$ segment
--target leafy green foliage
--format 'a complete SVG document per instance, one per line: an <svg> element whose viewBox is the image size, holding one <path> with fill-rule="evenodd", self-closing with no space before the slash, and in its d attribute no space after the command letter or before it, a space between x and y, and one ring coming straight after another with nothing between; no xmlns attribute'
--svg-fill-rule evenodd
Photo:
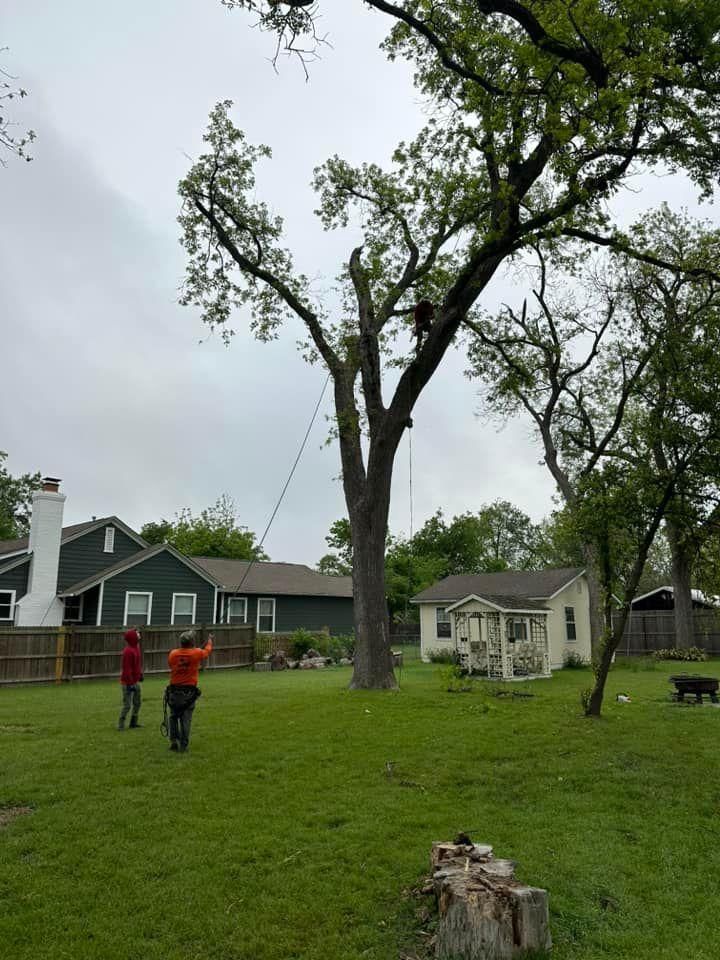
<svg viewBox="0 0 720 960"><path fill-rule="evenodd" d="M24 474L14 477L10 474L5 465L7 458L7 453L0 451L0 540L10 540L19 538L27 535L29 531L32 494L41 487L41 473L29 474Z"/></svg>
<svg viewBox="0 0 720 960"><path fill-rule="evenodd" d="M320 640L313 633L301 628L291 634L291 642L290 655L296 659L300 659L311 649L316 648ZM323 653L326 651L317 649L319 653Z"/></svg>
<svg viewBox="0 0 720 960"><path fill-rule="evenodd" d="M16 123L10 119L9 110L14 102L24 99L27 95L27 91L21 87L17 87L12 76L0 66L0 149L28 161L32 159L28 151L28 146L37 138L35 133L32 129L19 135L15 131ZM5 164L4 158L0 152L0 166ZM0 56L5 53L7 48L0 47Z"/></svg>
<svg viewBox="0 0 720 960"><path fill-rule="evenodd" d="M655 651L653 655L654 659L658 661L674 661L703 662L709 659L706 652L700 648L696 647L689 648L668 648Z"/></svg>
<svg viewBox="0 0 720 960"><path fill-rule="evenodd" d="M269 560L267 553L256 544L256 534L237 524L235 503L229 495L223 494L214 505L194 516L189 508L182 509L172 521L149 522L142 527L140 535L150 543L170 543L186 556L222 557L243 560Z"/></svg>
<svg viewBox="0 0 720 960"><path fill-rule="evenodd" d="M572 650L566 650L563 659L563 666L567 669L583 669L588 666L588 662L578 653Z"/></svg>

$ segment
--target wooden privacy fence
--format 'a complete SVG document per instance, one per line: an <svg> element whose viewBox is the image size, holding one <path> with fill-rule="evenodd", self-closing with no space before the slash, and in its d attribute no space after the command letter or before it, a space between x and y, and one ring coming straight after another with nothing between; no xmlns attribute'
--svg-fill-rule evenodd
<svg viewBox="0 0 720 960"><path fill-rule="evenodd" d="M119 677L125 627L58 627L46 628L28 627L24 628L0 628L0 684L27 683L113 677ZM250 625L223 625L196 625L197 643L203 644L209 632L214 634L214 649L204 667L211 670L251 666L254 661L255 628ZM140 628L142 632L143 669L145 675L167 673L167 655L171 649L180 645L179 636L189 626L151 626Z"/></svg>
<svg viewBox="0 0 720 960"><path fill-rule="evenodd" d="M674 611L633 611L630 615L617 653L621 655L649 655L658 650L676 646ZM720 610L693 610L694 645L703 649L711 656L720 656Z"/></svg>

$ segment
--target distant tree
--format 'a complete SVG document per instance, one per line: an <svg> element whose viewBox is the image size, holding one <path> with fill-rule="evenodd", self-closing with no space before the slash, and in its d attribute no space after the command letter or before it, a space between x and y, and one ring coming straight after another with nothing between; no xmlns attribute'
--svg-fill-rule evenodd
<svg viewBox="0 0 720 960"><path fill-rule="evenodd" d="M256 545L254 533L237 524L235 503L229 495L223 494L213 505L194 517L189 507L177 512L173 521L149 522L142 527L140 535L150 543L169 543L185 555L190 556L220 557L245 560L269 560L264 550Z"/></svg>
<svg viewBox="0 0 720 960"><path fill-rule="evenodd" d="M4 464L7 458L7 453L0 451L0 540L8 540L15 539L25 536L29 533L31 510L31 501L33 492L41 488L41 473L30 474L26 473L16 477L11 476Z"/></svg>

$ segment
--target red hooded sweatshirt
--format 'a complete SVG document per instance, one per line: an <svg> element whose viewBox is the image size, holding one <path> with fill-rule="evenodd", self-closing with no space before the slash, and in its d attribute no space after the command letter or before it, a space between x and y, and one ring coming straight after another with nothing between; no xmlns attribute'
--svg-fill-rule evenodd
<svg viewBox="0 0 720 960"><path fill-rule="evenodd" d="M138 632L134 629L130 629L124 635L126 645L122 653L122 667L120 679L120 683L126 685L135 685L142 679L142 660L141 651L139 645L139 637Z"/></svg>

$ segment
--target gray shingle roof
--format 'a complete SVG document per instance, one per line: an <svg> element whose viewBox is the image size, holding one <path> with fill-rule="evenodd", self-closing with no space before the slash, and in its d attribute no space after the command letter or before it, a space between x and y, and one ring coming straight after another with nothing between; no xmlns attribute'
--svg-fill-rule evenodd
<svg viewBox="0 0 720 960"><path fill-rule="evenodd" d="M63 527L61 534L61 544L87 530L109 523L116 523L124 530L131 533L140 541L140 537L115 516L110 516ZM4 555L27 550L29 545L29 537L18 538L20 539L0 541L0 559Z"/></svg>
<svg viewBox="0 0 720 960"><path fill-rule="evenodd" d="M480 600L486 600L505 611L520 610L526 611L533 610L545 611L549 609L542 602L524 597L492 594L476 594Z"/></svg>
<svg viewBox="0 0 720 960"><path fill-rule="evenodd" d="M241 593L253 594L340 597L352 597L352 578L323 575L302 564L271 562L257 562L252 565L249 573L242 584ZM249 561L232 560L223 558L193 557L193 561L204 569L221 585L221 589L228 592L236 592L248 569Z"/></svg>
<svg viewBox="0 0 720 960"><path fill-rule="evenodd" d="M437 582L411 598L416 602L436 602L440 601L455 602L472 594L482 597L498 596L508 598L525 598L546 599L552 596L583 572L583 568L563 568L534 571L504 571L496 573L451 576Z"/></svg>

